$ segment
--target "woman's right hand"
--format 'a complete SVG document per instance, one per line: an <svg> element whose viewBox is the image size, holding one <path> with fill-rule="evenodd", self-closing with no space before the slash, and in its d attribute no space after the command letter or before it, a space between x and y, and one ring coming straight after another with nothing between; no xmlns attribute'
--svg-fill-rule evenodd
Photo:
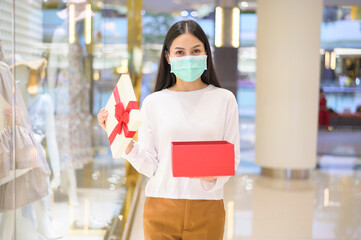
<svg viewBox="0 0 361 240"><path fill-rule="evenodd" d="M105 123L109 113L103 107L99 112L97 116L99 125L106 131L106 123ZM128 145L125 151L127 155L128 154L133 150L134 144L133 139Z"/></svg>
<svg viewBox="0 0 361 240"><path fill-rule="evenodd" d="M106 125L105 123L109 113L108 112L108 111L103 108L99 111L99 112L97 116L99 125L106 131Z"/></svg>

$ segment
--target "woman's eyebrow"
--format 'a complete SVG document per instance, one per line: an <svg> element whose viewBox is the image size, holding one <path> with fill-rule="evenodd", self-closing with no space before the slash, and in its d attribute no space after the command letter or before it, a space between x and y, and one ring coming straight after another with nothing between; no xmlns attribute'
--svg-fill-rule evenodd
<svg viewBox="0 0 361 240"><path fill-rule="evenodd" d="M191 48L193 49L201 46L202 45L198 44L194 46ZM175 49L179 49L183 50L186 48L179 47L175 47Z"/></svg>

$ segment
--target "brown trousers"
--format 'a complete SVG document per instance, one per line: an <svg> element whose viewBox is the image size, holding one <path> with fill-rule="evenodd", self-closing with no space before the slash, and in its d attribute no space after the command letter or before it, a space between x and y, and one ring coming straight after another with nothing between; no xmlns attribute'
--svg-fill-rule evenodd
<svg viewBox="0 0 361 240"><path fill-rule="evenodd" d="M223 200L193 200L177 199L155 198L147 197L144 206L143 226L144 228L145 240L222 240L223 238L225 219L225 212Z"/></svg>

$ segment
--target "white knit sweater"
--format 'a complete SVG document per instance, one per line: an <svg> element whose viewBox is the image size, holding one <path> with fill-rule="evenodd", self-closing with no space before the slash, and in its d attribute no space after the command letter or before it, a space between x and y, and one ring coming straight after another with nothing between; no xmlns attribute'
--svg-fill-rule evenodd
<svg viewBox="0 0 361 240"><path fill-rule="evenodd" d="M177 199L223 199L223 186L230 177L218 177L215 183L208 183L198 179L186 178L175 178L172 176L171 141L202 141L225 140L235 145L235 168L239 165L240 157L239 120L238 108L236 100L234 96L230 91L210 85L205 88L198 90L186 92L173 91L168 89L153 93L144 99L141 110L144 121L139 130L139 141L135 143L133 150L128 154L123 155L139 172L150 178L146 188L146 197L157 197Z"/></svg>

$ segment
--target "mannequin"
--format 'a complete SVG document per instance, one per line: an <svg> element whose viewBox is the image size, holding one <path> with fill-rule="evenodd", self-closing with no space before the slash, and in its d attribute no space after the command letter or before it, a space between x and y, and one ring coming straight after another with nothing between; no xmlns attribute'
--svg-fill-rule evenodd
<svg viewBox="0 0 361 240"><path fill-rule="evenodd" d="M56 190L59 186L61 181L60 174L60 166L59 153L56 139L56 135L54 115L54 108L50 96L42 91L41 83L43 78L37 76L43 73L47 63L45 59L27 62L23 61L15 63L15 75L17 80L16 82L24 97L28 110L29 117L31 122L35 137L39 145L45 137L49 156L50 164L53 175L53 177L50 183L51 190Z"/></svg>
<svg viewBox="0 0 361 240"><path fill-rule="evenodd" d="M53 191L59 187L61 181L60 174L60 167L59 154L56 140L56 136L53 105L50 96L42 91L41 84L44 76L39 77L39 75L43 75L47 62L43 59L38 61L23 61L15 63L15 75L18 81L17 83L22 91L27 93L24 96L27 101L28 113L37 142L41 145L42 140L45 138L53 177L50 183L50 189ZM50 239L57 239L62 237L56 233L51 223L49 216L49 212L47 208L50 200L49 195L40 201L33 203L32 207L37 216L38 228L38 232ZM45 155L45 150L43 149Z"/></svg>
<svg viewBox="0 0 361 240"><path fill-rule="evenodd" d="M46 62L45 65L38 69L38 74L36 74L36 70L31 68L30 65L24 67L24 65L18 65L16 68L16 73L21 71L24 78L19 82L26 82L26 91L28 110L31 121L33 125L33 129L36 135L39 136L39 142L46 138L51 167L53 171L53 178L50 184L52 190L56 190L62 181L63 183L62 187L63 187L67 193L70 205L75 206L79 205L77 194L76 180L74 168L63 169L62 174L63 176L61 181L61 171L58 147L57 143L56 134L54 110L53 104L50 95L44 92L41 86L43 80L42 76L38 82L37 75L42 74L45 68ZM18 80L20 79L20 75L16 74Z"/></svg>
<svg viewBox="0 0 361 240"><path fill-rule="evenodd" d="M81 168L92 159L92 151L89 131L90 127L91 117L89 110L89 96L90 84L85 80L83 63L84 59L84 51L81 44L84 45L83 34L84 29L85 7L87 1L83 0L68 0L67 8L57 13L58 17L64 20L64 23L55 30L52 41L52 45L49 57L49 64L47 70L48 91L54 101L55 107L55 118L58 142L62 169L68 184L66 186L69 198L69 203L76 206L79 204L76 192L76 181L75 170ZM68 8L70 4L74 4L75 8L75 20L76 34L74 43L69 43L69 38L68 31L69 27L68 16ZM62 188L64 185L65 181L62 181Z"/></svg>
<svg viewBox="0 0 361 240"><path fill-rule="evenodd" d="M50 95L44 92L42 88L43 76L37 77L40 75L44 75L44 73L47 63L45 59L30 61L24 61L20 56L16 56L15 69L15 75L17 79L16 83L23 95L26 103L35 138L40 145L44 138L46 139L46 143L49 155L50 165L53 173L53 177L50 183L50 189L53 191L57 189L62 181L61 180L61 170L55 125L54 110L53 104ZM74 206L78 206L78 201L76 191L76 182L74 169L65 169L63 172L64 185L69 198L69 202Z"/></svg>
<svg viewBox="0 0 361 240"><path fill-rule="evenodd" d="M16 215L16 223L22 231L17 235L17 239L38 239L38 233L40 233L48 239L58 239L60 236L51 231L52 227L47 213L45 209L45 205L43 198L49 194L47 178L50 174L50 170L46 161L44 153L33 132L24 102L20 92L17 86L15 92L15 106L13 102L13 81L8 65L0 60L0 111L1 109L0 125L0 212L2 212L2 218L0 235L0 239L12 239L14 227L14 215ZM38 232L33 228L33 222L28 218L24 216L24 211L30 206L34 208L38 221ZM15 108L15 126L13 126L12 116ZM11 141L14 135L16 143L14 147ZM15 147L15 156L11 153ZM25 230L28 234L20 234ZM15 203L13 196L16 196ZM1 45L0 46L0 52L2 52Z"/></svg>

